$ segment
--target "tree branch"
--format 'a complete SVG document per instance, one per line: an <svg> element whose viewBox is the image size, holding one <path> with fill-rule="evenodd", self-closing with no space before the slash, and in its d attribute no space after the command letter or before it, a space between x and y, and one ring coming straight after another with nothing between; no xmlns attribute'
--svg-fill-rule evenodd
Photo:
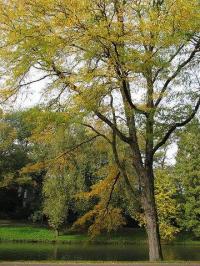
<svg viewBox="0 0 200 266"><path fill-rule="evenodd" d="M120 172L118 172L114 179L114 181L112 185L108 200L106 204L105 211L109 212L108 211L108 209L111 199L112 199L112 195L116 184L120 176Z"/></svg>
<svg viewBox="0 0 200 266"><path fill-rule="evenodd" d="M74 146L70 147L64 152L56 157L51 159L30 165L29 168L30 166L32 167L36 165L40 167L36 169L38 170L39 169L47 169L54 161L58 160L64 156L68 154L69 154L83 145L88 143L94 140L98 137L100 136L98 135L96 135L92 137L91 138L84 141ZM22 173L23 172L28 171L26 170L24 171L23 169L26 169L27 167L27 166L24 168L22 168ZM36 171L34 167L34 170L31 172L35 172ZM30 173L30 170L29 171Z"/></svg>
<svg viewBox="0 0 200 266"><path fill-rule="evenodd" d="M116 56L117 57L115 69L117 74L121 80L122 84L122 88L124 92L124 94L129 105L131 109L133 109L137 112L146 115L146 113L145 111L138 108L132 101L129 85L128 81L127 80L126 74L125 72L120 65L119 52L118 54L117 45L113 42L112 42Z"/></svg>
<svg viewBox="0 0 200 266"><path fill-rule="evenodd" d="M120 138L122 140L127 143L130 143L131 140L120 131L108 118L99 112L98 111L94 111L95 114L104 122L113 129Z"/></svg>
<svg viewBox="0 0 200 266"><path fill-rule="evenodd" d="M20 89L21 88L25 86L31 85L32 84L43 80L48 77L52 76L54 74L49 74L45 75L35 80L34 80L24 83L21 84L22 80L24 79L25 75L23 75L23 76L20 80L18 85L16 85L16 87L12 89L10 93L4 100L0 102L0 104L3 104L10 99L13 95L17 94L17 93Z"/></svg>
<svg viewBox="0 0 200 266"><path fill-rule="evenodd" d="M117 149L116 136L115 132L113 132L113 135L112 148L115 161L124 179L126 184L126 186L132 197L135 198L134 192L135 192L129 180L126 170L125 165L124 163L120 161Z"/></svg>
<svg viewBox="0 0 200 266"><path fill-rule="evenodd" d="M65 76L66 72L65 73L59 70L56 66L54 62L52 60L52 68L53 70L60 79L63 80L64 84L66 84L67 87L68 85L71 90L76 92L80 94L80 92L77 87L77 86L70 82L66 80L67 76ZM73 73L68 72L70 73L66 73L70 75L71 74Z"/></svg>
<svg viewBox="0 0 200 266"><path fill-rule="evenodd" d="M85 123L82 123L80 124L89 128L97 134L102 137L111 144L111 142L109 138L105 135L96 130L93 126L90 125Z"/></svg>
<svg viewBox="0 0 200 266"><path fill-rule="evenodd" d="M155 146L153 150L153 154L155 154L156 151L163 145L164 145L169 138L170 136L176 129L185 125L191 121L197 112L200 106L200 96L195 107L193 111L189 117L183 121L178 123L176 123L173 125L171 127L167 132L161 141Z"/></svg>
<svg viewBox="0 0 200 266"><path fill-rule="evenodd" d="M167 62L167 64L171 63L173 60L183 48L185 45L183 44L181 45L180 45L176 52L173 54ZM156 79L161 71L165 68L163 67L162 67L158 69L155 74L153 80L153 84L156 80Z"/></svg>
<svg viewBox="0 0 200 266"><path fill-rule="evenodd" d="M43 80L48 77L53 76L53 74L46 74L48 75L44 75L44 76L40 78L26 83L20 84L19 83L18 88L25 86L31 85L32 84Z"/></svg>
<svg viewBox="0 0 200 266"><path fill-rule="evenodd" d="M163 96L168 87L169 83L178 76L178 75L181 71L194 57L197 52L199 52L200 44L200 39L196 44L194 49L191 53L187 60L186 60L179 65L173 75L170 76L166 81L162 89L161 90L160 94L155 104L156 108L157 107L163 98Z"/></svg>

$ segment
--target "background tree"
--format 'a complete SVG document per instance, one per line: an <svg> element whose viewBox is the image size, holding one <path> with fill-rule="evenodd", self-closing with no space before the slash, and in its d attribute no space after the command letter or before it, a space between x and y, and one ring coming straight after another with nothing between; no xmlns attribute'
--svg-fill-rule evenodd
<svg viewBox="0 0 200 266"><path fill-rule="evenodd" d="M21 169L27 164L33 162L32 158L30 157L33 147L28 140L31 134L31 124L24 121L24 112L16 112L14 113L2 113L1 122L1 128L0 132L1 138L0 169L0 187L1 209L1 217L3 218L9 217L17 219L24 218L28 218L39 206L41 202L41 186L42 172L35 174L21 174Z"/></svg>
<svg viewBox="0 0 200 266"><path fill-rule="evenodd" d="M53 227L58 229L66 222L72 223L78 215L79 218L82 215L94 205L95 201L91 201L87 203L84 201L76 201L75 195L81 191L89 191L91 186L95 184L100 179L100 175L106 175L100 170L109 163L108 149L102 142L97 140L98 135L92 135L88 130L73 122L66 114L62 113L42 110L38 108L33 108L24 113L25 121L31 124L32 129L32 133L29 140L33 147L30 155L32 162L22 169L22 173L35 173L40 172L42 168L47 172L43 183L44 205L44 212L49 218L48 220ZM57 204L52 205L55 193L60 200ZM86 144L95 139L92 147ZM66 212L70 212L71 217L68 217ZM63 182L63 189L61 185Z"/></svg>
<svg viewBox="0 0 200 266"><path fill-rule="evenodd" d="M39 0L35 1L17 1L1 1L1 15L0 13L2 73L6 79L2 91L3 102L21 89L37 81L49 78L47 92L49 104L54 110L63 106L65 111L78 117L85 116L85 122L93 131L98 129L97 124L97 118L106 124L107 130L98 134L105 137L111 145L121 176L127 178L127 164L122 162L116 143L123 142L130 152L128 156L136 174L140 188L140 196L145 215L145 221L149 243L149 254L150 260L160 260L162 256L155 199L153 163L155 153L167 140L176 129L188 123L195 116L200 104L198 79L195 78L200 44L199 33L199 4L197 0L188 1L184 0L172 1L132 1L112 0L104 1L100 0L92 1L64 1L60 2ZM29 80L28 76L33 68L40 70L35 80ZM139 133L143 133L144 145L141 147L138 137Z"/></svg>
<svg viewBox="0 0 200 266"><path fill-rule="evenodd" d="M92 238L103 231L116 230L125 223L125 214L144 225L144 214L142 211L141 204L137 198L139 194L139 190L136 177L131 179L131 189L128 181L133 173L133 169L130 166L126 168L128 176L124 179L113 179L113 176L118 176L111 148L107 145L107 141L97 138L102 136L97 135L95 141L91 147L85 140L93 139L91 132L83 128L78 124L68 120L68 116L63 113L56 113L35 108L24 113L24 116L27 123L31 123L32 133L30 139L35 146L35 154L31 157L37 157L37 161L35 165L28 166L27 170L32 170L36 171L46 165L49 171L60 172L60 176L68 176L68 187L66 191L69 196L67 202L63 201L57 211L57 205L51 205L51 198L44 196L45 205L49 205L51 214L54 218L59 220L59 216L63 217L67 214L58 211L68 205L70 213L76 213L79 218L75 223L73 227L79 230L89 226L89 232ZM172 189L172 177L171 179L165 170L157 172L156 181L156 195L160 220L162 238L170 240L178 230L171 222L177 212L176 207L177 202L173 198L177 189ZM118 150L122 161L127 161L126 154L130 152L121 142L117 142ZM53 182L48 180L48 173L42 185L46 187L45 181L48 187L53 191L56 189L59 196L59 188L58 181ZM69 220L74 219L71 217L61 218L60 225ZM72 196L80 192L79 200ZM68 149L73 153L69 156ZM161 162L163 155L159 155ZM55 157L62 159L57 161ZM63 152L66 157L64 161ZM55 175L55 179L60 177ZM46 216L49 213L47 209ZM80 199L82 194L83 200ZM62 190L60 195L62 198ZM130 203L130 196L132 200ZM76 154L75 158L73 154Z"/></svg>
<svg viewBox="0 0 200 266"><path fill-rule="evenodd" d="M63 176L60 176L54 173L48 173L45 180L43 188L44 203L44 213L47 217L50 225L55 231L57 237L59 234L59 232L64 223L65 220L68 214L68 208L69 190L69 186L67 181L67 175Z"/></svg>
<svg viewBox="0 0 200 266"><path fill-rule="evenodd" d="M198 238L200 235L200 211L199 207L200 199L200 156L199 152L200 148L200 126L199 121L200 120L196 119L186 127L179 135L180 138L178 144L178 153L176 158L177 162L175 166L175 183L177 187L178 191L178 197L181 210L179 218L179 222L182 229L192 231Z"/></svg>

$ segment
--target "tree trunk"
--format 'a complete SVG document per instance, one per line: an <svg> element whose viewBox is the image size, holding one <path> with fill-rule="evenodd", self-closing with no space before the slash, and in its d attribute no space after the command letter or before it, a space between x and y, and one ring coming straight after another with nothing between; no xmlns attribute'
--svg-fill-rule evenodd
<svg viewBox="0 0 200 266"><path fill-rule="evenodd" d="M148 237L149 251L149 260L152 261L158 261L163 259L161 246L158 220L154 191L154 183L153 176L152 174L147 172L143 178L143 180L141 180L143 184L142 189L142 203L145 215L146 225L146 229Z"/></svg>
<svg viewBox="0 0 200 266"><path fill-rule="evenodd" d="M55 229L55 236L58 237L59 235L59 230L57 229Z"/></svg>

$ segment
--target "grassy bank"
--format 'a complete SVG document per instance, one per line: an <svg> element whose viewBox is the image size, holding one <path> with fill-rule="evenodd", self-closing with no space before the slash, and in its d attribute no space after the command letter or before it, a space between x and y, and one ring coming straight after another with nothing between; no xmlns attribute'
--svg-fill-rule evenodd
<svg viewBox="0 0 200 266"><path fill-rule="evenodd" d="M56 237L54 232L49 229L32 225L4 225L0 225L0 241L13 241L36 242L52 242L69 243L84 242L88 241L88 242L111 243L116 243L121 242L127 243L146 242L145 232L142 230L135 229L123 230L119 232L108 235L102 235L92 240L90 238L87 234L80 234L68 233L62 234Z"/></svg>
<svg viewBox="0 0 200 266"><path fill-rule="evenodd" d="M90 242L92 241L98 243L118 243L123 244L146 243L147 241L146 233L141 229L127 228L115 233L110 234L102 235L93 240L92 240L85 234L79 234L69 233L61 234L60 236L56 237L53 231L47 228L37 226L29 224L30 225L24 224L12 224L0 223L0 241L10 241L33 242L48 242L71 243ZM199 244L200 246L200 241L194 240L190 234L181 234L172 242L178 244Z"/></svg>

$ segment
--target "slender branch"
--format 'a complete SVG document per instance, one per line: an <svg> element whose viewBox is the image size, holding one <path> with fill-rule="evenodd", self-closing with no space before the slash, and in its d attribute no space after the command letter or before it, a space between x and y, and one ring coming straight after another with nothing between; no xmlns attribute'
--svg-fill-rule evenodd
<svg viewBox="0 0 200 266"><path fill-rule="evenodd" d="M111 128L113 129L120 138L122 140L127 143L131 142L130 141L130 138L129 138L122 133L108 118L99 112L98 111L94 111L95 114L103 121Z"/></svg>
<svg viewBox="0 0 200 266"><path fill-rule="evenodd" d="M127 189L128 189L132 197L135 198L134 196L135 192L131 184L127 175L127 174L124 163L120 161L117 149L116 142L116 135L113 131L113 135L112 148L115 161L125 181Z"/></svg>
<svg viewBox="0 0 200 266"><path fill-rule="evenodd" d="M125 181L126 185L127 188L132 196L133 198L134 194L134 189L133 189L128 177L126 170L125 165L124 163L120 161L117 149L117 141L116 137L117 137L115 132L113 130L112 140L111 145L112 143L112 148L115 161ZM116 116L113 104L113 99L112 95L110 95L111 97L110 105L111 105L113 117L113 121L116 126Z"/></svg>
<svg viewBox="0 0 200 266"><path fill-rule="evenodd" d="M56 74L64 83L64 85L65 83L67 87L68 85L70 89L74 91L79 93L80 95L80 92L75 84L72 83L66 80L67 76L64 74L68 74L69 75L73 73L67 72L63 72L58 69L53 61L52 62L52 68L53 70Z"/></svg>
<svg viewBox="0 0 200 266"><path fill-rule="evenodd" d="M69 154L83 145L88 143L94 140L98 137L100 136L98 135L96 135L92 137L91 138L84 141L74 146L68 148L66 151L54 158L46 160L47 161L43 161L39 163L40 169L47 169L54 161L58 160L64 156L68 154L69 156ZM38 165L38 163L34 164L30 166ZM37 171L35 170L35 168L33 172Z"/></svg>
<svg viewBox="0 0 200 266"><path fill-rule="evenodd" d="M113 122L116 127L117 127L117 123L115 111L114 104L113 106L114 100L112 94L110 94L110 104L112 112L113 118Z"/></svg>
<svg viewBox="0 0 200 266"><path fill-rule="evenodd" d="M24 74L23 78L20 79L19 84L20 85L18 85L13 89L12 89L10 93L4 100L0 102L0 104L4 104L7 100L8 101L15 93L16 95L20 88L21 88L25 86L31 85L32 84L43 80L47 78L48 77L52 76L54 74L48 74L46 75L45 75L35 80L30 81L22 84L20 83L23 79L25 75Z"/></svg>
<svg viewBox="0 0 200 266"><path fill-rule="evenodd" d="M10 94L0 102L0 104L4 104L11 98L16 94L17 94L18 90L18 88L13 88L15 89L12 89Z"/></svg>
<svg viewBox="0 0 200 266"><path fill-rule="evenodd" d="M44 75L44 76L40 78L26 83L20 84L19 83L18 88L30 85L37 82L41 81L48 77L55 75L51 73L51 74Z"/></svg>
<svg viewBox="0 0 200 266"><path fill-rule="evenodd" d="M120 176L120 172L118 172L114 179L114 181L112 185L108 200L106 204L105 211L108 212L108 208L111 200L112 198L113 192L116 184Z"/></svg>
<svg viewBox="0 0 200 266"><path fill-rule="evenodd" d="M200 44L200 39L195 46L194 50L191 53L187 60L186 60L179 65L176 70L166 81L162 89L161 90L160 94L155 104L156 108L157 107L163 98L163 96L168 87L169 83L176 78L183 68L194 58L196 53L199 52Z"/></svg>
<svg viewBox="0 0 200 266"><path fill-rule="evenodd" d="M131 97L128 92L127 88L124 84L123 89L124 87L124 93L129 104L131 108L135 110L137 112L146 116L147 114L147 112L143 110L138 108L137 105L135 105L132 101Z"/></svg>
<svg viewBox="0 0 200 266"><path fill-rule="evenodd" d="M173 54L167 62L167 64L171 63L173 60L183 48L185 45L183 44L181 45L180 45L176 52ZM163 67L162 67L158 69L155 74L153 80L153 84L156 80L156 79L161 71L165 68Z"/></svg>
<svg viewBox="0 0 200 266"><path fill-rule="evenodd" d="M195 107L193 111L189 117L183 121L178 123L176 123L173 125L171 127L167 132L161 141L155 146L153 150L153 154L163 145L164 145L169 138L172 133L178 128L183 126L190 122L196 114L200 106L200 96Z"/></svg>
<svg viewBox="0 0 200 266"><path fill-rule="evenodd" d="M94 140L101 135L96 135L92 137L72 147L69 147L66 151L55 158L55 160L57 160L67 154L72 152L73 151L77 149L83 145L88 143Z"/></svg>
<svg viewBox="0 0 200 266"><path fill-rule="evenodd" d="M85 123L82 123L80 124L89 128L100 136L102 137L111 144L111 142L109 138L105 135L96 130L93 126L90 125Z"/></svg>
<svg viewBox="0 0 200 266"><path fill-rule="evenodd" d="M53 99L52 99L48 105L49 109L51 107L59 101L63 93L64 93L67 86L65 85L61 90L57 96Z"/></svg>

